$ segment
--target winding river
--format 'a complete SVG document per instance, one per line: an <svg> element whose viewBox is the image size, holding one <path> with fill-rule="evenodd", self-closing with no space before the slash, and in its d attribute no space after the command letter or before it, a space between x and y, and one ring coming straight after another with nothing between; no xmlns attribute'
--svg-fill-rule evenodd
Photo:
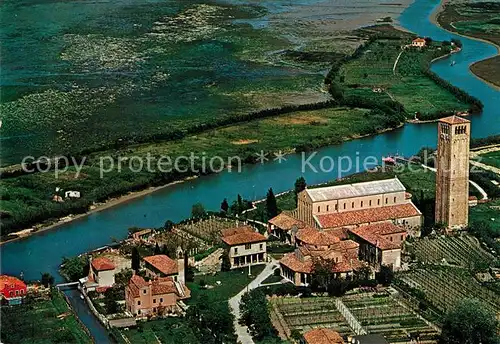
<svg viewBox="0 0 500 344"><path fill-rule="evenodd" d="M247 165L241 173L224 172L175 185L144 197L97 213L49 231L40 233L26 239L3 245L1 252L1 273L17 275L22 271L26 279L38 279L41 272L49 272L55 276L62 257L75 255L110 243L111 238L124 239L130 226L159 227L168 219L177 221L189 216L192 204L200 202L208 209L217 210L223 197L234 198L240 192L244 198L253 199L262 198L270 186L277 193L291 188L296 178L302 174L309 184L319 183L339 177L337 168L328 173L316 172L309 167L302 173L302 155L288 155L285 162L271 162L261 165ZM485 104L483 113L472 118L472 137L478 138L500 133L500 92L475 77L468 69L472 63L496 55L497 49L490 44L455 35L436 26L429 21L429 17L439 4L439 0L417 0L404 11L399 19L403 27L422 36L429 36L436 40L460 39L463 44L463 51L452 57L457 62L452 68L448 59L441 60L433 64L432 70L445 79L480 99ZM434 146L436 142L436 124L431 123L415 125L408 124L399 129L375 136L351 141L342 144L321 149L311 162L317 169L321 157L328 156L337 161L338 156L350 156L353 160L373 156L379 158L390 153L411 155L424 146ZM83 322L88 326L99 343L105 341L105 332L81 306L79 298L72 296L74 305ZM344 167L343 175L356 172L356 166Z"/></svg>

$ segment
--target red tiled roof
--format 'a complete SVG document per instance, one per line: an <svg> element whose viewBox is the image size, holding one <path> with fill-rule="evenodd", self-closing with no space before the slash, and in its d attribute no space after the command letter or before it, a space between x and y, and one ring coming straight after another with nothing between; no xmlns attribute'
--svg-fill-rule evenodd
<svg viewBox="0 0 500 344"><path fill-rule="evenodd" d="M298 259L295 252L291 253L285 254L279 262L293 271L298 272L307 273L311 273L313 267L313 263L312 260L308 260L302 261Z"/></svg>
<svg viewBox="0 0 500 344"><path fill-rule="evenodd" d="M6 287L5 286L15 285L19 287L23 287L26 288L26 284L24 282L17 278L12 276L5 275L1 275L0 278L0 290L2 290Z"/></svg>
<svg viewBox="0 0 500 344"><path fill-rule="evenodd" d="M417 38L412 41L414 42L425 42L425 39L423 38Z"/></svg>
<svg viewBox="0 0 500 344"><path fill-rule="evenodd" d="M352 225L385 221L402 218L417 216L421 215L420 211L411 202L404 204L374 208L343 212L320 215L315 215L316 220L322 228L333 228Z"/></svg>
<svg viewBox="0 0 500 344"><path fill-rule="evenodd" d="M330 329L322 328L317 328L308 331L304 334L304 338L307 344L343 344L344 342L343 338L341 337L339 333Z"/></svg>
<svg viewBox="0 0 500 344"><path fill-rule="evenodd" d="M229 230L223 231L221 240L230 246L237 245L252 243L261 242L268 240L265 236L259 233L255 232L253 228L249 226L243 226L235 228Z"/></svg>
<svg viewBox="0 0 500 344"><path fill-rule="evenodd" d="M116 267L113 262L109 259L105 257L99 257L92 259L91 263L93 268L97 271L103 271L112 270L116 268Z"/></svg>
<svg viewBox="0 0 500 344"><path fill-rule="evenodd" d="M139 297L139 293L140 289L146 287L150 286L151 288L152 295L160 295L174 293L178 295L178 292L172 277L162 277L146 282L141 276L137 275L133 275L129 281L128 286L130 292L134 298ZM188 288L182 286L186 289Z"/></svg>
<svg viewBox="0 0 500 344"><path fill-rule="evenodd" d="M395 225L391 223L381 223L372 225L364 226L350 230L350 232L367 241L371 244L383 250L396 249L400 248L400 244L393 242L389 240L384 237L386 235L402 233L407 231L403 228Z"/></svg>
<svg viewBox="0 0 500 344"><path fill-rule="evenodd" d="M455 124L459 124L470 123L470 121L461 117L454 115L452 116L451 116L439 119L439 123L440 122L446 123L451 125Z"/></svg>
<svg viewBox="0 0 500 344"><path fill-rule="evenodd" d="M268 223L272 224L281 229L287 231L291 230L293 226L297 226L297 228L302 228L305 226L304 222L293 217L287 213L283 212L281 213L275 217L269 220Z"/></svg>
<svg viewBox="0 0 500 344"><path fill-rule="evenodd" d="M325 232L310 227L306 227L298 230L296 234L296 239L297 239L305 243L310 245L321 246L327 246L335 244L341 240L333 234L335 233L329 231Z"/></svg>
<svg viewBox="0 0 500 344"><path fill-rule="evenodd" d="M162 273L166 275L178 274L178 267L177 262L165 255L155 255L153 256L148 256L143 258L144 261L151 265L156 269Z"/></svg>

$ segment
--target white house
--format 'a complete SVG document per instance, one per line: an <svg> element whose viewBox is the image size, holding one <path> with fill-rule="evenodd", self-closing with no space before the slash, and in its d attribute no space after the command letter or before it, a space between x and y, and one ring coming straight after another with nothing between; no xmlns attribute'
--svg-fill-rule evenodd
<svg viewBox="0 0 500 344"><path fill-rule="evenodd" d="M85 279L81 279L80 282L85 286L88 291L96 291L100 292L104 291L115 284L115 279L116 267L114 263L109 259L105 257L100 257L93 259L91 257L89 273Z"/></svg>
<svg viewBox="0 0 500 344"><path fill-rule="evenodd" d="M250 226L240 226L240 227L229 229L222 232L221 240L224 242L229 253L229 257L231 264L231 268L245 267L250 265L265 264L267 257L267 253L266 244L267 238L263 235L257 232Z"/></svg>
<svg viewBox="0 0 500 344"><path fill-rule="evenodd" d="M65 194L65 198L80 198L81 196L80 192L78 191L66 191Z"/></svg>

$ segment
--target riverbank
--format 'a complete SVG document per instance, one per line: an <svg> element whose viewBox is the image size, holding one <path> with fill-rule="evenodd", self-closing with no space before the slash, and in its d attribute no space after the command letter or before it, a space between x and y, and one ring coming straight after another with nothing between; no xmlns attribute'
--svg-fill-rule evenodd
<svg viewBox="0 0 500 344"><path fill-rule="evenodd" d="M469 68L473 75L486 83L495 89L500 90L500 30L494 31L488 34L471 27L468 33L464 30L455 26L455 22L465 23L465 26L468 22L481 23L486 26L488 18L492 18L495 14L489 15L486 9L479 15L471 15L461 14L453 7L460 6L464 6L460 12L467 12L468 6L475 6L471 4L453 4L445 0L441 0L440 4L430 16L430 21L437 26L460 36L494 45L497 51L497 55L474 63L470 64Z"/></svg>
<svg viewBox="0 0 500 344"><path fill-rule="evenodd" d="M172 182L164 185L153 187L143 190L131 193L115 198L110 199L102 203L93 205L87 212L80 214L66 216L57 220L53 223L46 225L41 225L37 228L32 228L26 229L16 232L10 233L10 235L18 235L18 237L0 241L0 246L8 243L27 238L33 235L39 234L59 227L66 224L80 220L93 214L116 206L121 205L139 198L147 196L153 193L164 189L171 186L191 180L196 179L198 176L186 177L182 180Z"/></svg>
<svg viewBox="0 0 500 344"><path fill-rule="evenodd" d="M189 134L183 133L175 140L156 140L150 143L127 146L89 155L81 171L77 171L75 165L56 177L47 172L6 178L2 204L4 212L11 216L4 219L3 235L42 222L51 217L60 219L45 228L56 228L70 221L69 214L85 213L96 204L109 198L140 191L145 188L163 187L176 180L224 170L205 164L213 159L222 159L222 167L259 162L259 152L265 154L267 160L285 152L311 151L326 146L339 144L354 139L374 135L400 127L413 112L419 112L422 119L446 116L457 111L466 111L471 100L476 100L427 71L413 66L430 65L432 59L443 55L447 52L438 41L424 51L414 50L403 53L397 77L392 75L392 67L400 49L401 43L411 41L412 35L398 31L390 26L384 25L359 30L355 32L361 37L368 37L372 40L362 50L358 49L355 57L341 63L341 74L349 76L341 80L342 76L333 74L342 94L332 94L332 99L319 103L287 106L248 114L223 125L212 127L197 127ZM65 199L55 202L46 196L61 188L65 190L77 190L83 195L77 200ZM181 167L165 172L161 170L150 170L149 165L157 166L165 156L173 161L182 158ZM376 90L379 84L386 84L395 100ZM115 166L102 175L102 160L112 162ZM433 100L429 101L425 94L434 94ZM391 70L390 79L386 76L385 69ZM20 231L23 238L32 233ZM190 156L197 157L197 161L189 161ZM362 72L370 74L370 78L364 77ZM364 54L367 49L376 53ZM228 161L236 156L237 162ZM143 169L145 161L149 168ZM381 69L372 69L375 64ZM371 66L369 71L364 66Z"/></svg>

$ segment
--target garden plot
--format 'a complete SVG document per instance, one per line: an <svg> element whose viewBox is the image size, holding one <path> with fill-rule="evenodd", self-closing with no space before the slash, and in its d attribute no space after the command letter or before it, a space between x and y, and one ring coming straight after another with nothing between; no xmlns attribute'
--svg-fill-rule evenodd
<svg viewBox="0 0 500 344"><path fill-rule="evenodd" d="M446 312L452 309L456 303L464 298L475 298L481 300L487 308L497 313L500 308L500 296L493 291L481 285L464 269L447 267L429 267L414 270L405 273L401 276L401 280L411 287L418 289L425 293L426 299L442 312Z"/></svg>
<svg viewBox="0 0 500 344"><path fill-rule="evenodd" d="M191 222L182 224L176 227L177 230L185 232L209 244L215 244L219 243L220 239L221 230L237 227L238 224L237 221L225 218L211 217L210 218L198 221Z"/></svg>
<svg viewBox="0 0 500 344"><path fill-rule="evenodd" d="M342 336L355 334L351 330L348 324L342 315L337 309L335 305L335 299L328 297L304 298L288 298L284 297L271 300L274 309L278 311L285 323L284 326L287 326L290 331L296 329L303 333L311 329L319 327L329 328L340 333Z"/></svg>
<svg viewBox="0 0 500 344"><path fill-rule="evenodd" d="M437 332L433 327L429 325L421 318L412 311L387 294L363 293L351 295L345 296L341 299L362 326L369 334L380 334L386 338L390 343L407 343L410 334L420 334L421 343L435 343Z"/></svg>
<svg viewBox="0 0 500 344"><path fill-rule="evenodd" d="M424 238L420 240L416 240L412 245L415 256L419 261L433 264L444 263L466 267L480 263L491 265L496 259L494 256L482 249L477 239L471 236L464 235L456 237Z"/></svg>

